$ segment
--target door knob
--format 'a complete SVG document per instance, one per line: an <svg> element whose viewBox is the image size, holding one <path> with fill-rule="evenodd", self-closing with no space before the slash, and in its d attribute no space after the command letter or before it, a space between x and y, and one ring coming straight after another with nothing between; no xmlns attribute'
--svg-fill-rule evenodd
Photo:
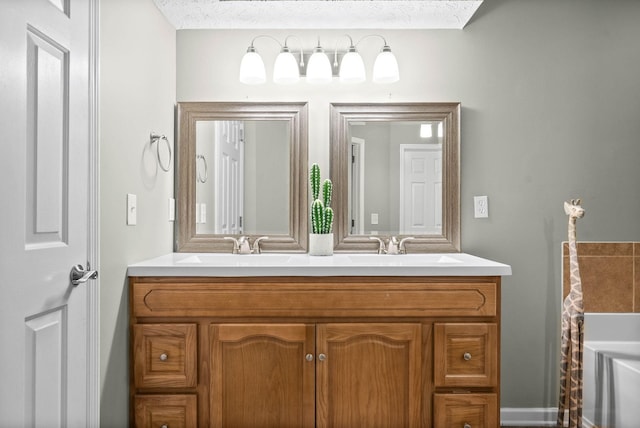
<svg viewBox="0 0 640 428"><path fill-rule="evenodd" d="M79 264L72 267L70 274L70 280L72 285L76 286L82 283L84 283L90 279L94 279L98 277L98 273L97 270L91 270L89 265L87 262L87 269L85 270L82 265Z"/></svg>
<svg viewBox="0 0 640 428"><path fill-rule="evenodd" d="M318 355L318 360L321 361L325 361L327 358L325 354L322 353Z"/></svg>

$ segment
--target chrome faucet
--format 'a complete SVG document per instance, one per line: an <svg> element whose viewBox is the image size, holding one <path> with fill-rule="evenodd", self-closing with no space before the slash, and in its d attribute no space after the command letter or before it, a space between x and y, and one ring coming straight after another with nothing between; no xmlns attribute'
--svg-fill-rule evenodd
<svg viewBox="0 0 640 428"><path fill-rule="evenodd" d="M260 237L255 239L252 247L250 244L250 239L246 236L241 236L237 238L231 237L224 237L224 239L233 241L233 247L232 254L257 254L261 253L260 245L259 242L264 239L268 239L267 236Z"/></svg>
<svg viewBox="0 0 640 428"><path fill-rule="evenodd" d="M388 241L387 246L386 253L389 254L396 255L394 254L399 254L399 244L396 236L391 236Z"/></svg>
<svg viewBox="0 0 640 428"><path fill-rule="evenodd" d="M406 254L406 249L405 242L408 241L413 240L416 238L414 237L406 237L402 239L401 239L398 245L398 249L400 254Z"/></svg>
<svg viewBox="0 0 640 428"><path fill-rule="evenodd" d="M270 238L267 236L261 236L263 237L256 238L253 243L252 248L252 253L259 254L262 252L260 245L260 241L265 240Z"/></svg>
<svg viewBox="0 0 640 428"><path fill-rule="evenodd" d="M378 241L379 245L378 254L392 254L390 255L399 254L406 254L405 241L416 239L413 237L406 237L398 241L397 237L391 235L385 247L385 242L381 238L374 236L370 236L370 239Z"/></svg>
<svg viewBox="0 0 640 428"><path fill-rule="evenodd" d="M386 252L385 248L385 244L383 240L380 238L376 236L370 236L370 239L378 241L379 245L378 252L378 254L383 254Z"/></svg>

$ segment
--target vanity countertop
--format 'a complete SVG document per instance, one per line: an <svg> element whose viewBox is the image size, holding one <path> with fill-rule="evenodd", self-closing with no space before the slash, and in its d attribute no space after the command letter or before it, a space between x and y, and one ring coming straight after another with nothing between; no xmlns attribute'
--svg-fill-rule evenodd
<svg viewBox="0 0 640 428"><path fill-rule="evenodd" d="M232 277L265 276L507 276L512 274L511 266L465 253L434 253L395 255L385 255L358 253L337 253L332 256L311 256L299 253L265 253L257 255L239 255L219 253L173 253L137 263L128 266L128 275L134 277L147 276L201 276Z"/></svg>

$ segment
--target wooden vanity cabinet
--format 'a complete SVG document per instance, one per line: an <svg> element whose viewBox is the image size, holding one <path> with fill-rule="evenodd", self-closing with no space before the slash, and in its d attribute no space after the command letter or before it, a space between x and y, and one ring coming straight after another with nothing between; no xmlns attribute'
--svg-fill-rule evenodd
<svg viewBox="0 0 640 428"><path fill-rule="evenodd" d="M181 426L252 428L267 427L422 427L497 427L499 419L499 277L243 277L239 278L171 277L134 277L130 279L131 315L131 424L138 427Z"/></svg>

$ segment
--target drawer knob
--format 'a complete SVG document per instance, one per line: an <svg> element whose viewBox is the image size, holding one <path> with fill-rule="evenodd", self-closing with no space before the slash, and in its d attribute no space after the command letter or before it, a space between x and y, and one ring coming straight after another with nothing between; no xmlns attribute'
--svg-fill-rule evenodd
<svg viewBox="0 0 640 428"><path fill-rule="evenodd" d="M166 353L162 353L159 358L162 361L166 361L168 359L168 355Z"/></svg>
<svg viewBox="0 0 640 428"><path fill-rule="evenodd" d="M309 354L311 353L307 354L306 353L305 360L309 362L313 361L314 357L313 354Z"/></svg>
<svg viewBox="0 0 640 428"><path fill-rule="evenodd" d="M472 355L470 353L466 352L463 355L464 360L467 361L471 360L472 359ZM469 424L465 424L465 427L463 428L471 428Z"/></svg>
<svg viewBox="0 0 640 428"><path fill-rule="evenodd" d="M326 355L322 353L318 355L318 357L319 361L325 361L327 357L326 356Z"/></svg>
<svg viewBox="0 0 640 428"><path fill-rule="evenodd" d="M168 428L168 425L166 424L162 424L160 428ZM465 427L466 428L467 428L466 424ZM470 427L471 426L467 427L470 428Z"/></svg>
<svg viewBox="0 0 640 428"><path fill-rule="evenodd" d="M467 423L465 423L463 427L464 428L471 428L471 425Z"/></svg>

